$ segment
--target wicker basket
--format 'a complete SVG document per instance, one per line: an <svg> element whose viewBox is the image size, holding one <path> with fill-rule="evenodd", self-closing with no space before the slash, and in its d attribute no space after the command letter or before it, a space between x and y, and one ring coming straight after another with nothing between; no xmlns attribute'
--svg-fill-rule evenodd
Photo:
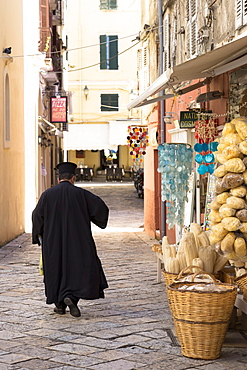
<svg viewBox="0 0 247 370"><path fill-rule="evenodd" d="M167 288L171 283L172 283L175 281L180 279L186 276L193 274L192 269L192 268L196 268L202 271L198 266L195 266L191 265L182 270L179 274L167 272L167 271L163 269L162 271L166 285Z"/></svg>
<svg viewBox="0 0 247 370"><path fill-rule="evenodd" d="M242 290L243 290L243 288L246 284L247 286L247 273L245 274L244 274L236 278L234 279L236 280L234 280L238 287Z"/></svg>
<svg viewBox="0 0 247 370"><path fill-rule="evenodd" d="M166 286L167 288L172 282L173 284L174 279L178 276L178 274L167 272L167 271L163 269L162 271Z"/></svg>
<svg viewBox="0 0 247 370"><path fill-rule="evenodd" d="M213 276L214 280L213 284L225 287L228 290L216 292L189 290L184 291L177 289L185 284L184 282L174 282L168 286L169 295L168 295L170 307L172 312L177 336L182 348L182 354L187 357L206 359L215 359L219 357L220 353L236 298L237 290L236 285L226 284L217 282ZM193 274L192 282L185 282L187 286L192 286L196 284L193 280L200 272ZM206 285L209 283L199 283Z"/></svg>

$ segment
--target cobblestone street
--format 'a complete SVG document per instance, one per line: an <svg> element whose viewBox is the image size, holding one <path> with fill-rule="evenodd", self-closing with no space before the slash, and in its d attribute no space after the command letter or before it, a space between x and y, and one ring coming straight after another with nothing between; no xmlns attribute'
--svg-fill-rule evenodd
<svg viewBox="0 0 247 370"><path fill-rule="evenodd" d="M166 295L164 282L156 284L156 258L151 246L155 241L143 232L143 199L138 198L134 185L130 182L113 184L109 183L102 184L91 182L76 185L82 186L102 197L110 209L109 226L104 230L93 227L94 236L100 258L110 287L105 292L105 299L90 301L79 301L82 317L74 318L68 312L61 316L53 312L54 305L46 305L44 293L43 279L38 270L40 247L31 245L31 234L23 234L0 249L1 283L0 300L0 370L25 370L32 369L77 370L81 369L96 370L129 370L146 369L153 370L186 369L209 370L247 370L247 333L240 333L236 331L228 331L221 357L216 360L195 360L182 356L176 337Z"/></svg>

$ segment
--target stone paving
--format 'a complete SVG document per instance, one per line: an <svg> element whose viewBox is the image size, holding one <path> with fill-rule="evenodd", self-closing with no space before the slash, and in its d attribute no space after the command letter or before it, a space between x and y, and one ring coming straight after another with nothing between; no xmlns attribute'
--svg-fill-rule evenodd
<svg viewBox="0 0 247 370"><path fill-rule="evenodd" d="M32 369L77 370L81 369L96 370L166 370L173 369L222 370L226 369L247 370L247 334L229 330L220 358L216 360L196 360L182 356L179 344L176 338L166 295L164 282L156 284L156 260L151 248L154 241L143 232L143 199L139 199L132 183L98 184L92 182L80 184L103 198L110 208L110 216L109 225L104 232L94 226L93 232L99 254L110 286L106 291L106 298L93 301L78 301L83 316L76 318L72 317L68 312L62 316L53 313L53 305L46 305L42 277L38 274L39 247L31 245L31 234L23 234L0 249L1 298L0 313L0 370L27 370Z"/></svg>

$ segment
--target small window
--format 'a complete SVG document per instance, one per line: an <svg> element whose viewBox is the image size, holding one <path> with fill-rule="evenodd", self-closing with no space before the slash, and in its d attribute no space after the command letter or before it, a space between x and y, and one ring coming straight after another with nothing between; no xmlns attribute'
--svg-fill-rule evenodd
<svg viewBox="0 0 247 370"><path fill-rule="evenodd" d="M112 10L117 9L117 0L100 0L100 9L103 10Z"/></svg>
<svg viewBox="0 0 247 370"><path fill-rule="evenodd" d="M4 148L9 148L10 146L11 139L10 134L10 94L9 77L7 72L5 76L4 93Z"/></svg>
<svg viewBox="0 0 247 370"><path fill-rule="evenodd" d="M102 35L100 37L100 69L115 70L119 69L118 68L118 36L114 36Z"/></svg>
<svg viewBox="0 0 247 370"><path fill-rule="evenodd" d="M235 0L235 15L236 29L238 29L246 25L247 21L247 0Z"/></svg>
<svg viewBox="0 0 247 370"><path fill-rule="evenodd" d="M118 94L101 94L101 111L118 111L119 109L118 98L119 98Z"/></svg>
<svg viewBox="0 0 247 370"><path fill-rule="evenodd" d="M187 26L186 35L187 33L187 59L194 58L197 54L197 21L198 3L197 5L198 0L187 0L186 5Z"/></svg>

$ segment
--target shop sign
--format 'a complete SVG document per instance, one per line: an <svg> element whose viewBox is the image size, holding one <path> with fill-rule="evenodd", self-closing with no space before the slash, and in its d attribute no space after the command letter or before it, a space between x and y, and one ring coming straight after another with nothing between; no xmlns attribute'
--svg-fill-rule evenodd
<svg viewBox="0 0 247 370"><path fill-rule="evenodd" d="M181 129L184 128L193 128L195 127L195 123L198 119L198 113L194 111L181 111L180 114L180 118L179 125Z"/></svg>
<svg viewBox="0 0 247 370"><path fill-rule="evenodd" d="M67 97L51 97L50 104L51 109L50 110L50 122L53 123L67 123Z"/></svg>

